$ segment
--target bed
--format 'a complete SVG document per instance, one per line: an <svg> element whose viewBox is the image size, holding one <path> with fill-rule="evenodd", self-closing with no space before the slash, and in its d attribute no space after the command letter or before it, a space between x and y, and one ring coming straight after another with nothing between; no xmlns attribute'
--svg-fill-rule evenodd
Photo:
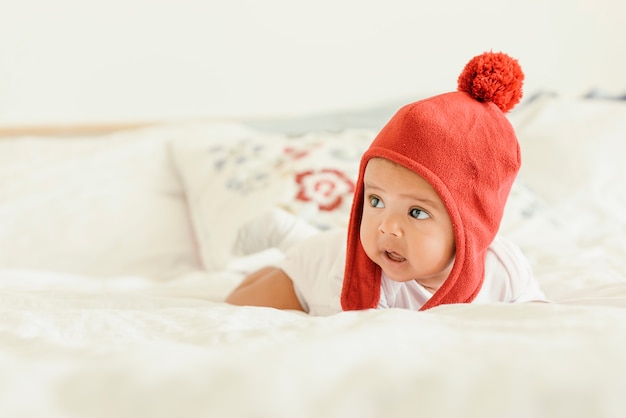
<svg viewBox="0 0 626 418"><path fill-rule="evenodd" d="M514 185L500 233L514 240L527 255L550 303L466 305L446 305L423 312L395 310L345 312L327 317L314 317L296 312L227 305L223 300L247 273L282 257L280 242L271 238L275 225L254 223L262 214L279 208L320 229L346 226L359 156L400 103L346 112L280 119L204 120L163 123L104 132L5 134L0 143L0 417L14 417L354 417L609 417L622 418L626 409L626 168L626 100L601 97L566 97L545 93L526 99L509 116L518 133L523 153L523 168Z"/></svg>

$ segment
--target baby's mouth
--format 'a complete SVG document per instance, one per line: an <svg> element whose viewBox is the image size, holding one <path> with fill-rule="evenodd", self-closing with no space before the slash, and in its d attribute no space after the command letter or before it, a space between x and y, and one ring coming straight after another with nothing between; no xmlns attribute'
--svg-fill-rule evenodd
<svg viewBox="0 0 626 418"><path fill-rule="evenodd" d="M385 251L385 254L389 260L396 262L402 262L406 260L404 257L397 253L388 251Z"/></svg>

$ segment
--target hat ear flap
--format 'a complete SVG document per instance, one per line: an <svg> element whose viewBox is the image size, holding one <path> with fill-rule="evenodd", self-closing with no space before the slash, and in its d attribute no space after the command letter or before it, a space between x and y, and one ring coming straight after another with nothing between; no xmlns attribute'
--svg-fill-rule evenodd
<svg viewBox="0 0 626 418"><path fill-rule="evenodd" d="M365 168L367 164L367 157L361 159L361 165L353 201L347 237L346 262L341 297L341 303L343 311L377 308L380 297L381 277L382 272L379 266L370 260L363 248L360 239L360 227L363 210L364 199L363 192L363 180Z"/></svg>

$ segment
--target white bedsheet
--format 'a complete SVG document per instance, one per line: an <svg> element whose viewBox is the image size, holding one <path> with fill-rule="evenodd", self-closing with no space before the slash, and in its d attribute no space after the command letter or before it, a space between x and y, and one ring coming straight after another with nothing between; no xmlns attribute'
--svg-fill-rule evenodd
<svg viewBox="0 0 626 418"><path fill-rule="evenodd" d="M103 285L101 280L26 272L1 275L0 384L0 409L2 417L227 417L415 417L623 417L626 388L626 286L598 296L595 301L583 300L576 304L472 305L444 306L422 313L399 310L350 312L328 317L308 317L302 314L263 308L229 306L214 300L238 279L233 274L189 275L171 283L154 285L136 277L120 278Z"/></svg>
<svg viewBox="0 0 626 418"><path fill-rule="evenodd" d="M623 159L626 149L626 119L623 105L610 106L601 102L568 103L555 99L529 105L512 117L524 150L523 188L517 190L502 232L518 243L529 257L540 283L553 303L440 306L423 313L399 310L347 312L327 317L310 317L301 313L263 308L229 306L221 301L248 271L279 255L273 249L234 259L222 271L185 273L168 280L141 275L117 275L110 277L23 268L0 268L0 417L155 418L165 417L380 418L407 417L623 418L626 406L626 192ZM541 140L551 149L549 154L542 150ZM560 170L581 170L569 175Z"/></svg>

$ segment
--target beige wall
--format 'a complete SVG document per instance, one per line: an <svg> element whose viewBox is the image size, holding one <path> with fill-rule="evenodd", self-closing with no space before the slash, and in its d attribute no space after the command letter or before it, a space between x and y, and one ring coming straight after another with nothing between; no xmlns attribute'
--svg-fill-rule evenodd
<svg viewBox="0 0 626 418"><path fill-rule="evenodd" d="M617 91L626 91L626 3L619 0L543 0L512 1L480 0L443 0L436 2L404 0L220 0L0 0L0 126L66 123L105 123L177 118L283 115L367 106L399 98L411 98L454 89L459 72L470 57L485 50L505 51L519 59L527 75L526 95L545 89L568 95L579 95L594 87Z"/></svg>

